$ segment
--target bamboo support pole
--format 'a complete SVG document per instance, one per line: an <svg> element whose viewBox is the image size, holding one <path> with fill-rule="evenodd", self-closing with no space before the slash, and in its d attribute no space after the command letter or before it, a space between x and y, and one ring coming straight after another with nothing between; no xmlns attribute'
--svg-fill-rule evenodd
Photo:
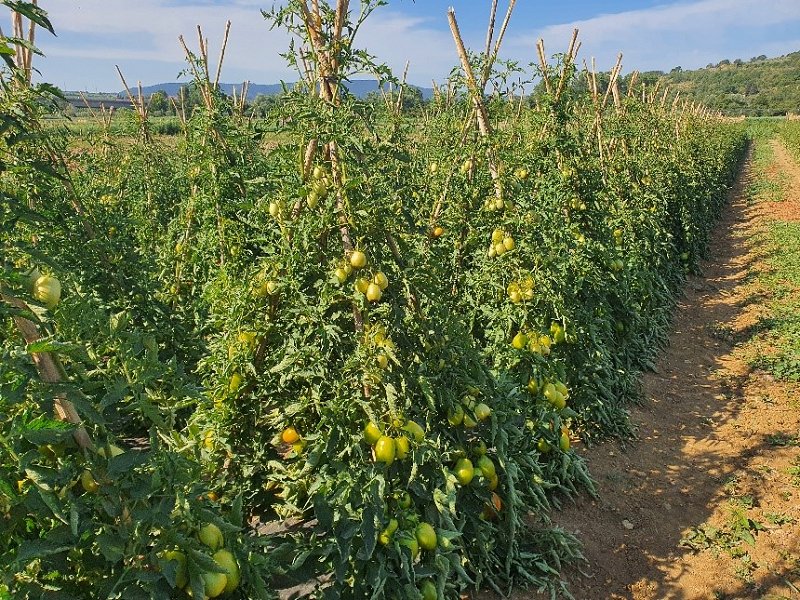
<svg viewBox="0 0 800 600"><path fill-rule="evenodd" d="M448 12L448 18L450 27L472 99L474 111L476 115L479 132L482 137L488 139L491 135L492 131L483 97L483 92L478 86L458 25L454 9L450 8ZM503 194L502 184L496 162L490 151L487 149L487 157L491 176L494 183L495 195L502 200Z"/></svg>
<svg viewBox="0 0 800 600"><path fill-rule="evenodd" d="M54 410L56 418L77 426L73 434L75 440L79 447L86 449L90 449L94 446L73 403L69 401L63 393L56 393L54 400ZM42 383L57 384L64 381L64 370L56 356L49 352L36 352L31 355ZM26 317L15 316L13 320L17 329L28 346L38 341L42 338L38 325ZM26 303L19 299L5 294L0 294L0 299L21 310L30 311Z"/></svg>

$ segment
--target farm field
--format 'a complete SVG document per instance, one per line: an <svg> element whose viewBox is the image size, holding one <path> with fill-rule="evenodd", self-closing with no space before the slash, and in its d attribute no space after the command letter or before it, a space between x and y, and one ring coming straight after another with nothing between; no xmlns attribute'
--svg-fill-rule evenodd
<svg viewBox="0 0 800 600"><path fill-rule="evenodd" d="M594 598L789 597L800 587L797 387L800 376L798 337L800 126L796 121L735 122L653 87L579 69L575 37L565 52L550 56L540 45L528 97L502 87L517 68L497 60L506 27L490 28L488 51L468 53L453 12L449 17L460 68L430 103L408 112L399 93L385 93L383 105L361 101L340 87L352 73L373 73L404 86L358 47L357 31L381 2L365 2L359 17L338 3L291 2L264 15L310 49L297 63L300 83L260 122L220 91L206 40L186 55L202 104L182 118L152 118L144 101L119 123L57 119L58 91L30 82L32 53L15 38L2 38L0 162L0 598L356 598L432 600L482 595ZM35 3L0 2L37 26L41 36L58 27Z"/></svg>

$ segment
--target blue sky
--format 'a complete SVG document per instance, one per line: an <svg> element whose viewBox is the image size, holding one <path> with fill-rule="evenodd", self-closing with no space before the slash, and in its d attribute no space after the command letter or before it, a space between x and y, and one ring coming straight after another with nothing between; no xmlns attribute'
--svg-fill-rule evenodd
<svg viewBox="0 0 800 600"><path fill-rule="evenodd" d="M180 33L196 48L195 25L202 24L215 56L226 19L234 23L222 80L233 82L248 80L262 84L295 79L278 54L287 48L288 39L282 32L270 31L258 10L272 6L273 0L41 0L44 9L49 9L58 37L42 35L37 42L48 57L36 63L45 79L65 89L100 91L121 89L114 67L119 64L130 84L140 80L146 85L177 79L185 64L177 38ZM539 0L518 0L502 56L527 63L534 60L536 39L544 38L548 53L563 51L574 26L581 30L581 59L596 58L598 67L607 71L613 64L618 52L623 52L625 71L698 67L724 59L748 58L763 54L774 56L800 50L800 0L622 0L546 2ZM356 41L400 73L407 59L411 64L409 80L422 86L444 79L457 60L446 19L447 7L454 6L467 43L478 50L483 45L490 0L389 0L389 5L375 12ZM500 0L500 11L504 13L508 0ZM359 0L351 0L354 10Z"/></svg>

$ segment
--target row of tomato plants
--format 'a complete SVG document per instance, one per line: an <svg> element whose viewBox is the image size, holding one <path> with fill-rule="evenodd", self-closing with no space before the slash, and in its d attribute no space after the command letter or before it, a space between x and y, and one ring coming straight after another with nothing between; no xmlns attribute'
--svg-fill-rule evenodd
<svg viewBox="0 0 800 600"><path fill-rule="evenodd" d="M3 479L0 508L10 533L0 547L7 570L0 580L12 597L163 597L235 595L266 598L273 589L311 583L307 594L331 598L450 598L472 586L529 584L556 591L562 562L580 558L576 539L550 524L548 514L564 497L592 487L584 462L570 447L579 436L630 435L625 406L637 398L636 378L663 342L675 293L704 246L744 148L742 131L711 118L631 98L604 109L579 91L540 96L532 109L502 100L488 104L494 135L459 139L470 101L438 99L420 117L384 112L348 96L334 103L298 90L287 95L274 118L286 143L266 148L263 127L237 115L221 95L191 117L178 147L145 138L129 143L99 134L91 152L74 153L54 131L40 129L41 96L10 84L3 94L4 116L21 115L4 136L4 226L3 292L26 300L33 313L3 303L2 349ZM76 405L99 450L79 448L74 428L49 417L57 393ZM49 352L63 363L64 381L44 383L36 374L32 352ZM14 327L20 315L38 323L45 339L26 348ZM303 158L312 139L320 148L306 170Z"/></svg>

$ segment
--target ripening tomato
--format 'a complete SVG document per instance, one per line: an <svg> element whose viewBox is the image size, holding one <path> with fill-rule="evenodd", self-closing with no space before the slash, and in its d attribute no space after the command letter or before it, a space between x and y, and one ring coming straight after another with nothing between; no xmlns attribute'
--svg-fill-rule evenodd
<svg viewBox="0 0 800 600"><path fill-rule="evenodd" d="M496 468L493 461L487 455L482 455L477 462L477 466L485 478L492 479L496 474Z"/></svg>
<svg viewBox="0 0 800 600"><path fill-rule="evenodd" d="M379 428L374 422L370 421L366 425L363 432L364 440L370 445L375 445L380 438L383 434Z"/></svg>
<svg viewBox="0 0 800 600"><path fill-rule="evenodd" d="M396 457L398 460L402 460L406 458L410 449L409 441L406 436L400 436L395 439Z"/></svg>
<svg viewBox="0 0 800 600"><path fill-rule="evenodd" d="M353 268L360 269L365 267L367 263L367 258L364 252L359 250L354 250L350 256L350 263Z"/></svg>
<svg viewBox="0 0 800 600"><path fill-rule="evenodd" d="M238 586L240 581L240 573L239 566L232 553L224 548L214 553L213 560L221 567L227 571L226 576L226 584L223 591L224 594L229 594L235 590Z"/></svg>
<svg viewBox="0 0 800 600"><path fill-rule="evenodd" d="M414 560L418 557L419 553L419 544L416 537L406 534L399 540L399 544L404 547L408 548L410 552L412 560Z"/></svg>
<svg viewBox="0 0 800 600"><path fill-rule="evenodd" d="M412 499L410 495L407 491L402 491L399 495L397 500L399 508L404 510L410 508L412 503Z"/></svg>
<svg viewBox="0 0 800 600"><path fill-rule="evenodd" d="M459 425L463 422L465 415L463 407L459 404L452 410L448 412L448 421L451 425L455 426Z"/></svg>
<svg viewBox="0 0 800 600"><path fill-rule="evenodd" d="M560 436L559 445L560 449L564 452L567 452L570 448L570 441L569 434L565 431L563 431Z"/></svg>
<svg viewBox="0 0 800 600"><path fill-rule="evenodd" d="M175 587L181 589L187 585L188 581L187 560L185 554L178 550L171 550L164 552L163 557L166 561L173 561L177 562L177 565L175 573Z"/></svg>
<svg viewBox="0 0 800 600"><path fill-rule="evenodd" d="M81 484L84 490L88 493L93 494L98 492L100 486L94 478L90 470L86 469L81 473L80 480Z"/></svg>
<svg viewBox="0 0 800 600"><path fill-rule="evenodd" d="M297 431L294 426L290 426L283 430L281 437L282 441L287 444L294 444L300 440L300 435Z"/></svg>
<svg viewBox="0 0 800 600"><path fill-rule="evenodd" d="M387 276L383 272L379 272L375 274L372 282L379 286L380 290L385 290L389 284Z"/></svg>
<svg viewBox="0 0 800 600"><path fill-rule="evenodd" d="M436 549L437 545L437 537L434 528L429 523L423 522L416 527L415 536L421 549L428 551L432 551Z"/></svg>
<svg viewBox="0 0 800 600"><path fill-rule="evenodd" d="M430 580L425 580L421 585L419 589L422 596L422 600L438 600L438 591L435 584Z"/></svg>
<svg viewBox="0 0 800 600"><path fill-rule="evenodd" d="M33 294L34 298L43 304L47 309L53 309L59 302L61 295L61 285L58 279L49 275L43 275L36 280L33 287Z"/></svg>
<svg viewBox="0 0 800 600"><path fill-rule="evenodd" d="M388 466L392 464L396 456L396 444L394 439L383 434L377 441L374 446L375 456L375 461L382 462Z"/></svg>
<svg viewBox="0 0 800 600"><path fill-rule="evenodd" d="M409 433L416 443L420 443L424 440L425 434L424 429L418 424L414 421L410 420L404 425L403 429Z"/></svg>
<svg viewBox="0 0 800 600"><path fill-rule="evenodd" d="M512 341L512 345L515 349L519 350L523 350L527 346L528 342L528 338L523 332L518 332L515 336Z"/></svg>
<svg viewBox="0 0 800 600"><path fill-rule="evenodd" d="M476 417L478 421L483 421L491 416L492 410L489 406L484 403L480 403L475 406L474 412Z"/></svg>
<svg viewBox="0 0 800 600"><path fill-rule="evenodd" d="M467 458L461 458L456 463L454 471L456 477L460 484L464 486L469 485L474 477L474 467L472 462Z"/></svg>
<svg viewBox="0 0 800 600"><path fill-rule="evenodd" d="M432 234L434 238L438 238L442 236L445 232L445 231L442 227L438 226L433 229Z"/></svg>
<svg viewBox="0 0 800 600"><path fill-rule="evenodd" d="M207 598L215 598L221 595L224 591L227 584L227 577L224 573L212 572L204 572L202 576L204 583L205 594Z"/></svg>
<svg viewBox="0 0 800 600"><path fill-rule="evenodd" d="M382 296L382 291L378 284L373 283L369 283L365 294L368 301L373 302L377 302L381 300Z"/></svg>
<svg viewBox="0 0 800 600"><path fill-rule="evenodd" d="M362 278L357 278L354 285L355 288L359 293L366 294L368 289L371 284L368 279Z"/></svg>

